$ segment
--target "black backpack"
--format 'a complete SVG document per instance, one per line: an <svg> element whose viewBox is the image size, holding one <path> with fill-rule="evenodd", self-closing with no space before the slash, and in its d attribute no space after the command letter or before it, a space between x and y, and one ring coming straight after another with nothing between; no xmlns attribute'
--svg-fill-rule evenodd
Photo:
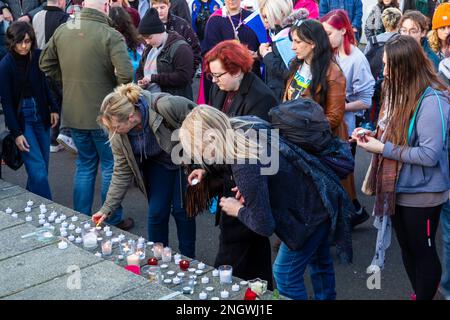
<svg viewBox="0 0 450 320"><path fill-rule="evenodd" d="M382 61L384 49L384 46L386 42L379 42L376 37L377 36L372 36L369 38L369 42L371 46L370 50L365 55L370 65L371 72L375 80L378 79L383 67L383 63Z"/></svg>

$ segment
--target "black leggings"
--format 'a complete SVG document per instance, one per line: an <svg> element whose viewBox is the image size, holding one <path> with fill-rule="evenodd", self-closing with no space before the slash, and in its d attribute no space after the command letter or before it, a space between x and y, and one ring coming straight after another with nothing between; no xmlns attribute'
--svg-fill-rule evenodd
<svg viewBox="0 0 450 320"><path fill-rule="evenodd" d="M392 223L396 233L401 250L403 263L412 286L418 300L432 300L438 288L442 272L440 260L436 250L435 241L435 237L439 222L442 205L426 208L406 207L397 205L395 214L392 217Z"/></svg>

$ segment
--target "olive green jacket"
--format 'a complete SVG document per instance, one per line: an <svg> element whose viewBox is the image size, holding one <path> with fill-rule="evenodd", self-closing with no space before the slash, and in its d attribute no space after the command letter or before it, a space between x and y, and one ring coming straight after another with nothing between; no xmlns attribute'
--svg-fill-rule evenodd
<svg viewBox="0 0 450 320"><path fill-rule="evenodd" d="M166 152L171 154L173 147L178 143L171 141L172 132L176 129L180 128L183 121L187 115L197 104L186 98L178 96L172 96L166 93L161 93L153 94L144 90L142 94L145 98L149 106L149 124L152 129L161 148ZM136 160L127 134L116 134L111 140L111 146L114 159L114 169L110 185L105 202L100 210L103 213L108 215L119 207L130 185L134 179L140 190L147 196L144 180Z"/></svg>

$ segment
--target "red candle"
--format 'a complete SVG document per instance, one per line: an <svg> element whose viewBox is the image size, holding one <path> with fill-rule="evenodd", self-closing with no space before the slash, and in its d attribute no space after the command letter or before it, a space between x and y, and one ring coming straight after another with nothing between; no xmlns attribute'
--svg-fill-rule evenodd
<svg viewBox="0 0 450 320"><path fill-rule="evenodd" d="M148 265L155 266L159 265L158 264L158 259L154 257L153 257L149 259L148 260Z"/></svg>
<svg viewBox="0 0 450 320"><path fill-rule="evenodd" d="M244 298L244 300L256 300L257 296L258 295L254 292L249 288L248 288L245 293Z"/></svg>
<svg viewBox="0 0 450 320"><path fill-rule="evenodd" d="M190 265L190 264L188 260L181 260L179 263L179 265L180 269L184 271L188 269Z"/></svg>

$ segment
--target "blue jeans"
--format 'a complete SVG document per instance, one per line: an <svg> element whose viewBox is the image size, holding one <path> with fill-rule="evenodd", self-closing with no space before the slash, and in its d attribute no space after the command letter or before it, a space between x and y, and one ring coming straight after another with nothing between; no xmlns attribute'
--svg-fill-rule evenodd
<svg viewBox="0 0 450 320"><path fill-rule="evenodd" d="M273 270L275 280L280 293L294 300L307 300L308 297L304 283L304 274L307 266L309 265L311 270L311 276L316 300L336 300L335 283L335 277L333 263L330 253L330 245L328 240L330 228L330 222L325 222L317 227L315 231L300 250L290 250L282 241L278 254L274 263Z"/></svg>
<svg viewBox="0 0 450 320"><path fill-rule="evenodd" d="M50 145L50 129L45 127L37 110L36 102L34 98L25 98L22 102L21 111L20 111L24 119L24 123L23 134L28 142L30 151L28 152L21 152L21 154L28 176L26 189L31 192L50 200L52 199L48 178L49 151Z"/></svg>
<svg viewBox="0 0 450 320"><path fill-rule="evenodd" d="M166 247L168 244L168 230L170 214L171 212L176 222L179 247L180 253L191 258L195 258L195 249L196 229L195 218L188 218L183 203L183 195L185 191L185 187L186 179L181 169L173 170L169 170L162 165L150 160L146 160L143 166L144 177L148 199L148 240L155 242L162 242Z"/></svg>
<svg viewBox="0 0 450 320"><path fill-rule="evenodd" d="M441 212L441 223L443 243L443 273L440 285L443 290L448 300L450 297L450 201L448 201L445 203Z"/></svg>
<svg viewBox="0 0 450 320"><path fill-rule="evenodd" d="M93 202L95 191L95 182L99 163L101 168L101 195L102 203L105 201L112 175L114 163L112 152L108 140L107 134L102 129L92 130L87 130L71 128L72 138L78 150L76 164L76 170L74 180L74 189L73 194L74 210L78 211L87 215L91 215ZM122 207L119 207L110 217L106 222L112 225L116 225L122 221Z"/></svg>

